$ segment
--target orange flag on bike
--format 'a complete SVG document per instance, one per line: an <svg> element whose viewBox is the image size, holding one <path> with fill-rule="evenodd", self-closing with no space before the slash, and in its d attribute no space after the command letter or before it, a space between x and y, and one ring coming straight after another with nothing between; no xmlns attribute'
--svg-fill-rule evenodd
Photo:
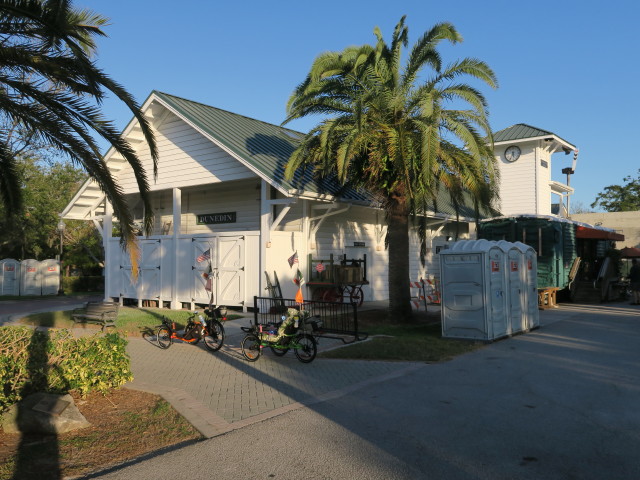
<svg viewBox="0 0 640 480"><path fill-rule="evenodd" d="M303 296L301 288L299 288L295 296L295 299L296 303L301 304L304 302Z"/></svg>

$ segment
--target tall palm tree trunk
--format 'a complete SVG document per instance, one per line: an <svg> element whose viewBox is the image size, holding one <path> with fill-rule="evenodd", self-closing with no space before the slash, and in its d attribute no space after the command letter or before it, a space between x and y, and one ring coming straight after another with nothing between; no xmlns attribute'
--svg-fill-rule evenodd
<svg viewBox="0 0 640 480"><path fill-rule="evenodd" d="M396 323L411 320L412 316L412 311L410 303L410 296L409 279L410 275L409 264L409 214L404 199L392 198L387 206L389 266L388 278L389 288L389 321Z"/></svg>

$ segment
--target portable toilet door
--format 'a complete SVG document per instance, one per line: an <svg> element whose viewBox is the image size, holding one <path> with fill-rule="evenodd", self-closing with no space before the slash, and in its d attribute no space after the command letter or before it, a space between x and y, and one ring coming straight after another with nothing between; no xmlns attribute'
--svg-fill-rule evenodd
<svg viewBox="0 0 640 480"><path fill-rule="evenodd" d="M519 333L526 330L525 313L524 287L522 280L522 273L524 266L524 258L522 252L513 243L502 240L497 243L505 252L507 285L508 298L507 302L508 308L508 316L511 334Z"/></svg>
<svg viewBox="0 0 640 480"><path fill-rule="evenodd" d="M524 265L522 271L522 280L524 296L525 324L528 331L539 327L539 315L537 285L537 254L534 248L521 242L514 242L514 245L522 252Z"/></svg>
<svg viewBox="0 0 640 480"><path fill-rule="evenodd" d="M485 240L475 240L452 243L451 248L440 252L441 282L441 299L442 337L484 340L493 340L507 335L506 307L504 289L504 252L493 242Z"/></svg>
<svg viewBox="0 0 640 480"><path fill-rule="evenodd" d="M21 295L27 296L34 295L41 295L42 289L42 276L39 261L32 259L28 259L21 262L21 274L20 289Z"/></svg>
<svg viewBox="0 0 640 480"><path fill-rule="evenodd" d="M49 259L41 262L42 282L42 295L56 295L60 289L60 264L59 260Z"/></svg>
<svg viewBox="0 0 640 480"><path fill-rule="evenodd" d="M18 296L20 293L20 262L13 259L4 259L0 261L0 295L9 295Z"/></svg>

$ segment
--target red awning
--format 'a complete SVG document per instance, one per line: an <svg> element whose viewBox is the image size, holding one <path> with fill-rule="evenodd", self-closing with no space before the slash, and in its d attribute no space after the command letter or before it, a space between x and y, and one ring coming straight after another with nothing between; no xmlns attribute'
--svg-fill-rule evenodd
<svg viewBox="0 0 640 480"><path fill-rule="evenodd" d="M577 238L586 239L610 240L615 241L624 241L625 237L621 234L612 231L594 228L583 226L577 226L576 236Z"/></svg>
<svg viewBox="0 0 640 480"><path fill-rule="evenodd" d="M640 257L640 249L635 247L626 247L621 250L620 250L622 258L635 258Z"/></svg>

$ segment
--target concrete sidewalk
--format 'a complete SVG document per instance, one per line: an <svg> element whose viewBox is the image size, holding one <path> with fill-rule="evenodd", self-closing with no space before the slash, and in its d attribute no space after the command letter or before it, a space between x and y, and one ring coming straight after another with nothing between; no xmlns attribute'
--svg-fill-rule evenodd
<svg viewBox="0 0 640 480"><path fill-rule="evenodd" d="M92 301L101 301L104 299L103 295L89 294L88 295L49 297L44 298L36 297L26 300L3 300L0 296L0 325L7 324L24 316L37 313L56 311L70 310L81 307L87 302Z"/></svg>

